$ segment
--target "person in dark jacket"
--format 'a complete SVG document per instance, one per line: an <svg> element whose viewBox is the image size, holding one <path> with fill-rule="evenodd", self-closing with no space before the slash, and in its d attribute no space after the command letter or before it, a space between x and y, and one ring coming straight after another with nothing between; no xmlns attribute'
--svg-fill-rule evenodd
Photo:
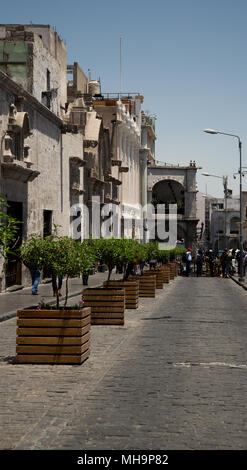
<svg viewBox="0 0 247 470"><path fill-rule="evenodd" d="M212 278L214 275L214 254L212 250L209 250L209 253L208 258L209 262L210 274Z"/></svg>
<svg viewBox="0 0 247 470"><path fill-rule="evenodd" d="M203 254L201 250L199 250L197 254L196 262L197 272L197 277L201 276L202 275L203 259Z"/></svg>
<svg viewBox="0 0 247 470"><path fill-rule="evenodd" d="M221 266L222 273L222 277L225 277L226 265L227 249L225 249L220 258Z"/></svg>

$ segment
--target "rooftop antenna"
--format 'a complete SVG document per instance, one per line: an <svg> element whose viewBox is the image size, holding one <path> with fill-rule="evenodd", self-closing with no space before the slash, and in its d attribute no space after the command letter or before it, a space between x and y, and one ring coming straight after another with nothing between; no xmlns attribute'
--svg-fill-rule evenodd
<svg viewBox="0 0 247 470"><path fill-rule="evenodd" d="M88 74L89 80L90 82L92 78L91 77L91 71L92 70L88 69Z"/></svg>
<svg viewBox="0 0 247 470"><path fill-rule="evenodd" d="M120 37L120 94L119 99L121 102L122 88L122 37Z"/></svg>

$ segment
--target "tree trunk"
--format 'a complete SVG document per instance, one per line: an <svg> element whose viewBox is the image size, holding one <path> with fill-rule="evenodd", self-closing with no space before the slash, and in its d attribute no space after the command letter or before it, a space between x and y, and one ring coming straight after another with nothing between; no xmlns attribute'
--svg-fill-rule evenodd
<svg viewBox="0 0 247 470"><path fill-rule="evenodd" d="M69 277L67 274L66 281L66 290L65 299L64 308L66 307L68 298L68 283Z"/></svg>
<svg viewBox="0 0 247 470"><path fill-rule="evenodd" d="M126 273L127 265L126 262L123 266L123 281L127 280L126 279Z"/></svg>
<svg viewBox="0 0 247 470"><path fill-rule="evenodd" d="M56 294L57 302L57 309L58 311L60 306L59 303L59 295L57 290Z"/></svg>
<svg viewBox="0 0 247 470"><path fill-rule="evenodd" d="M109 282L112 272L112 268L109 268L108 273L108 279L107 279Z"/></svg>

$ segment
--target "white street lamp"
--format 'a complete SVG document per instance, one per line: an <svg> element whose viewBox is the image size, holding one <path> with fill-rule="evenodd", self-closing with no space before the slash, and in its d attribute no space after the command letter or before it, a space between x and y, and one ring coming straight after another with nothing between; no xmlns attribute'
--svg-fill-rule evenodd
<svg viewBox="0 0 247 470"><path fill-rule="evenodd" d="M241 281L245 280L243 278L243 229L242 198L242 143L240 137L237 135L223 132L211 129L204 129L204 132L212 134L220 134L230 136L238 139L239 152L240 158L240 163L239 176L240 180L239 184L240 188L240 276L239 280Z"/></svg>
<svg viewBox="0 0 247 470"><path fill-rule="evenodd" d="M211 129L204 129L204 132L212 134L218 134L219 132L215 130Z"/></svg>

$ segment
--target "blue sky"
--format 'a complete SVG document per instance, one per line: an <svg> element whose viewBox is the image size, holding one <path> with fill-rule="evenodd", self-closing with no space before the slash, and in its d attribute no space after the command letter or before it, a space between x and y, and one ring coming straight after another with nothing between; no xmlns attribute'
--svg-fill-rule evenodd
<svg viewBox="0 0 247 470"><path fill-rule="evenodd" d="M215 178L207 178L200 175L203 171L221 176L228 175L230 187L236 196L239 191L238 180L233 180L233 173L237 173L239 166L239 156L237 140L230 137L203 133L203 128L214 128L222 131L240 135L243 145L243 166L247 165L247 2L243 0L207 0L207 2L191 0L186 1L178 0L131 0L119 1L105 0L83 1L45 0L41 2L13 0L1 6L1 23L31 23L50 24L67 43L68 63L76 61L80 64L86 74L89 68L94 79L101 78L102 92L118 92L120 86L119 45L122 38L123 92L138 92L144 95L143 109L157 115L156 128L157 132L156 155L157 160L188 165L190 160L195 160L198 165L204 168L198 172L198 187L200 191L218 196L222 195L222 182ZM247 191L247 174L243 181L243 189Z"/></svg>

